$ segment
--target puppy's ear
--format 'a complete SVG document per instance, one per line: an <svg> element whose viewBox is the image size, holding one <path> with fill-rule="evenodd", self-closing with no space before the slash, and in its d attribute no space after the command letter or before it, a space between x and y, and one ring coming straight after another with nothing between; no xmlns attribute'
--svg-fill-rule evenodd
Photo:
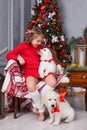
<svg viewBox="0 0 87 130"><path fill-rule="evenodd" d="M45 95L41 97L41 101L45 106L46 104L46 102L47 96Z"/></svg>

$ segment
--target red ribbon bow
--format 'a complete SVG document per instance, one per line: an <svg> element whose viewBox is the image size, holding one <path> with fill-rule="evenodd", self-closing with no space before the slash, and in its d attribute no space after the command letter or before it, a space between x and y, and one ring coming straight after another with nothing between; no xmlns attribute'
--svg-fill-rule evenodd
<svg viewBox="0 0 87 130"><path fill-rule="evenodd" d="M65 102L65 99L64 98L67 92L66 90L62 90L61 94L60 95L60 102Z"/></svg>
<svg viewBox="0 0 87 130"><path fill-rule="evenodd" d="M66 90L62 90L60 96L60 102L65 102L65 99L64 98L67 92ZM58 104L56 107L51 110L51 113L60 112L60 109Z"/></svg>
<svg viewBox="0 0 87 130"><path fill-rule="evenodd" d="M26 34L31 35L32 31L29 29L27 29Z"/></svg>
<svg viewBox="0 0 87 130"><path fill-rule="evenodd" d="M56 107L51 110L51 113L60 112L60 109L58 104Z"/></svg>

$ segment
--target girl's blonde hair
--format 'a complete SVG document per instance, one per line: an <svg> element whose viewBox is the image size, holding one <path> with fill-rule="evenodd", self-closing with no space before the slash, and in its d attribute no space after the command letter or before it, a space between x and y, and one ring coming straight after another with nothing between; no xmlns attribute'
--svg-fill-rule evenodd
<svg viewBox="0 0 87 130"><path fill-rule="evenodd" d="M31 29L27 29L27 30L24 37L24 41L27 43L29 43L39 35L43 35L42 36L44 39L44 35L41 29L42 28L37 27L39 26L35 26L30 30Z"/></svg>

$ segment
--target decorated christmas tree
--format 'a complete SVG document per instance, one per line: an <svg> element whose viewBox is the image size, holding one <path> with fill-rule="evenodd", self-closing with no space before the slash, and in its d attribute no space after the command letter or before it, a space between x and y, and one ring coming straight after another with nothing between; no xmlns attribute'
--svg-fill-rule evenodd
<svg viewBox="0 0 87 130"><path fill-rule="evenodd" d="M69 48L66 42L65 41L65 36L62 29L62 23L60 19L61 19L59 6L58 4L58 0L35 0L35 4L33 8L32 7L31 16L31 20L29 21L28 28L31 29L33 25L34 26L38 26L41 27L45 35L44 43L49 47L55 50L56 50L58 59L62 62L64 63L68 63L71 62L71 57Z"/></svg>

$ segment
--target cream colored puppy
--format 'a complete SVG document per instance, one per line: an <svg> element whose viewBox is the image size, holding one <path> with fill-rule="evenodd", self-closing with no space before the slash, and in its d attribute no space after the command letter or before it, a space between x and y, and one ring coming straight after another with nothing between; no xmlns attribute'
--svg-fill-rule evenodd
<svg viewBox="0 0 87 130"><path fill-rule="evenodd" d="M47 107L50 117L49 121L47 122L54 125L59 125L60 121L63 120L65 121L63 122L69 122L73 120L74 118L75 113L74 110L70 105L64 98L64 100L62 103L60 100L60 96L57 92L53 91L49 91L43 96L42 97L42 103Z"/></svg>
<svg viewBox="0 0 87 130"><path fill-rule="evenodd" d="M50 50L51 49L45 48L43 50L42 48L39 52L41 63L40 61L39 71L40 77L43 78L49 75L50 73L55 74L57 70L57 67L55 61L53 59L52 54Z"/></svg>

